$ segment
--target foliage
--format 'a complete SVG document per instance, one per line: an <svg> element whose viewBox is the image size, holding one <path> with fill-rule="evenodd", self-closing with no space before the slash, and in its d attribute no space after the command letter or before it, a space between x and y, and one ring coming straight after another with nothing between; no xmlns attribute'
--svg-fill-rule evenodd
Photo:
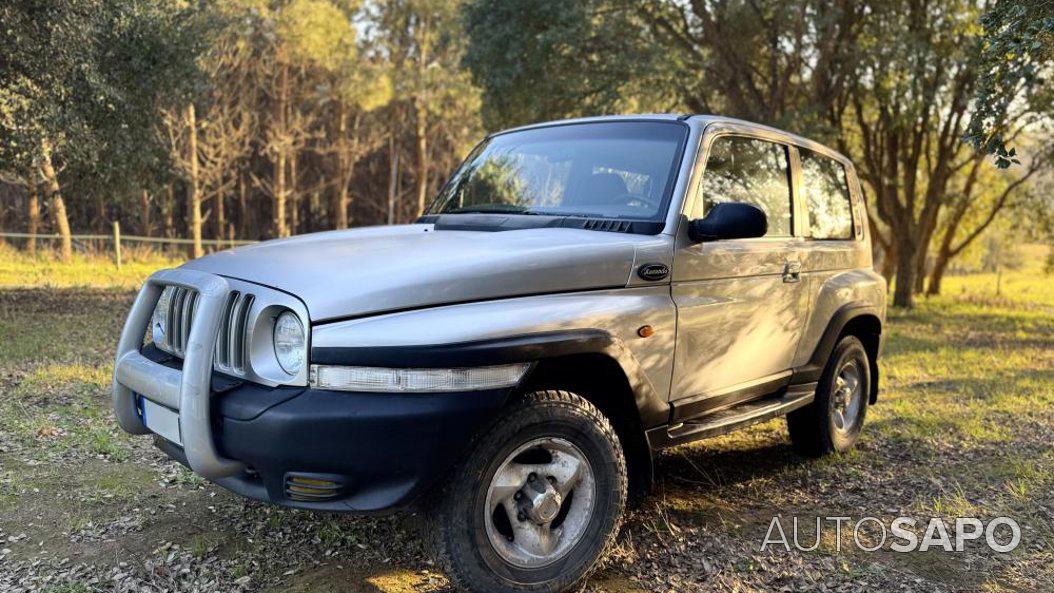
<svg viewBox="0 0 1054 593"><path fill-rule="evenodd" d="M977 82L981 48L980 7L968 0L943 0L922 4L905 0L813 1L742 0L686 2L592 0L569 7L547 2L527 6L487 0L476 0L465 6L469 49L465 61L485 96L484 114L489 125L509 125L526 120L621 111L632 105L649 110L681 109L730 115L789 129L835 146L856 162L875 224L871 234L885 255L885 274L897 277L895 303L911 307L914 293L923 290L930 244L948 238L940 257L947 260L976 238L1015 196L1019 183L1004 194L972 179L988 165L960 140L966 131L971 94ZM1007 113L1008 130L1015 136L1038 132L1030 112L1016 107ZM1045 156L1033 160L1017 178L1026 180L1050 165ZM603 49L603 59L591 59L593 47ZM938 290L941 265L931 284ZM961 226L963 219L979 224Z"/></svg>
<svg viewBox="0 0 1054 593"><path fill-rule="evenodd" d="M155 130L157 108L161 101L184 90L184 85L192 80L200 26L193 11L170 0L28 0L0 5L0 105L0 171L6 179L25 183L35 174L30 173L50 152L63 175L76 182L82 191L119 191L125 188L129 177L141 177L165 167L164 153Z"/></svg>
<svg viewBox="0 0 1054 593"><path fill-rule="evenodd" d="M645 80L666 71L677 58L661 54L661 47L651 42L629 2L596 0L577 2L518 0L480 0L466 5L464 19L470 47L463 61L477 85L483 89L483 118L485 126L491 130L549 119L616 112L633 108L640 103L660 105L659 97L642 97L648 89L661 92L669 86L661 84L647 84Z"/></svg>
<svg viewBox="0 0 1054 593"><path fill-rule="evenodd" d="M465 5L469 50L464 61L484 94L484 118L492 128L557 117L633 111L682 111L730 115L776 125L792 125L801 132L824 136L831 113L843 107L836 101L853 64L852 49L864 8L859 3L813 0L789 4L778 0L679 2L620 0L592 0L578 3L477 0Z"/></svg>
<svg viewBox="0 0 1054 593"><path fill-rule="evenodd" d="M982 18L981 23L984 28L984 46L979 67L980 75L974 98L975 108L966 137L975 146L995 156L998 166L1004 168L1018 162L1016 149L1007 146L1010 123L1008 119L1016 103L1030 103L1032 109L1052 114L1051 90L1047 84L1054 61L1054 4L1048 0L998 0Z"/></svg>

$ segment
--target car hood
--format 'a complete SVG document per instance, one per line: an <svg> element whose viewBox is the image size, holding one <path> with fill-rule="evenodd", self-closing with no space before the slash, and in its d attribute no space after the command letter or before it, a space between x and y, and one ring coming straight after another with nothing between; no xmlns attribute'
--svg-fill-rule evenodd
<svg viewBox="0 0 1054 593"><path fill-rule="evenodd" d="M632 271L636 244L650 237L620 233L560 228L541 228L495 232L448 230L435 230L432 224L415 224L325 232L266 242L221 252L186 263L184 267L257 283L293 294L303 300L314 323L330 320L428 306L523 295L626 286Z"/></svg>

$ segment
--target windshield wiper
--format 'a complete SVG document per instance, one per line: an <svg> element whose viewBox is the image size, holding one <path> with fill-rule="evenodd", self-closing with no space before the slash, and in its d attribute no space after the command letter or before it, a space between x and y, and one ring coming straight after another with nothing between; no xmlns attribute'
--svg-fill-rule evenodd
<svg viewBox="0 0 1054 593"><path fill-rule="evenodd" d="M449 212L440 213L443 214L456 214L479 213L502 214L512 214L535 215L539 214L525 207L505 205L495 205L491 206L484 205L478 206L463 207Z"/></svg>

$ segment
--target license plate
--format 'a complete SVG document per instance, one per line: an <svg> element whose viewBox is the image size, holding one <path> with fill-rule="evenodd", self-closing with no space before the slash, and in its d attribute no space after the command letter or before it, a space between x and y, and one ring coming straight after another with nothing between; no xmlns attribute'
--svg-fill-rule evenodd
<svg viewBox="0 0 1054 593"><path fill-rule="evenodd" d="M156 434L182 447L179 418L178 413L166 407L162 406L144 398L140 398L140 406L143 422L147 428Z"/></svg>

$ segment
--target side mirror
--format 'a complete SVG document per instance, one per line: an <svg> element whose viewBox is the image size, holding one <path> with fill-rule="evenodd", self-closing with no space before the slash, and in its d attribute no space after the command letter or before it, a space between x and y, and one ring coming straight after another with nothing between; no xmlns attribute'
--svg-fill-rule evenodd
<svg viewBox="0 0 1054 593"><path fill-rule="evenodd" d="M768 232L767 215L759 208L751 204L740 202L716 203L703 219L696 219L689 222L688 231L689 237L695 242L762 237Z"/></svg>

